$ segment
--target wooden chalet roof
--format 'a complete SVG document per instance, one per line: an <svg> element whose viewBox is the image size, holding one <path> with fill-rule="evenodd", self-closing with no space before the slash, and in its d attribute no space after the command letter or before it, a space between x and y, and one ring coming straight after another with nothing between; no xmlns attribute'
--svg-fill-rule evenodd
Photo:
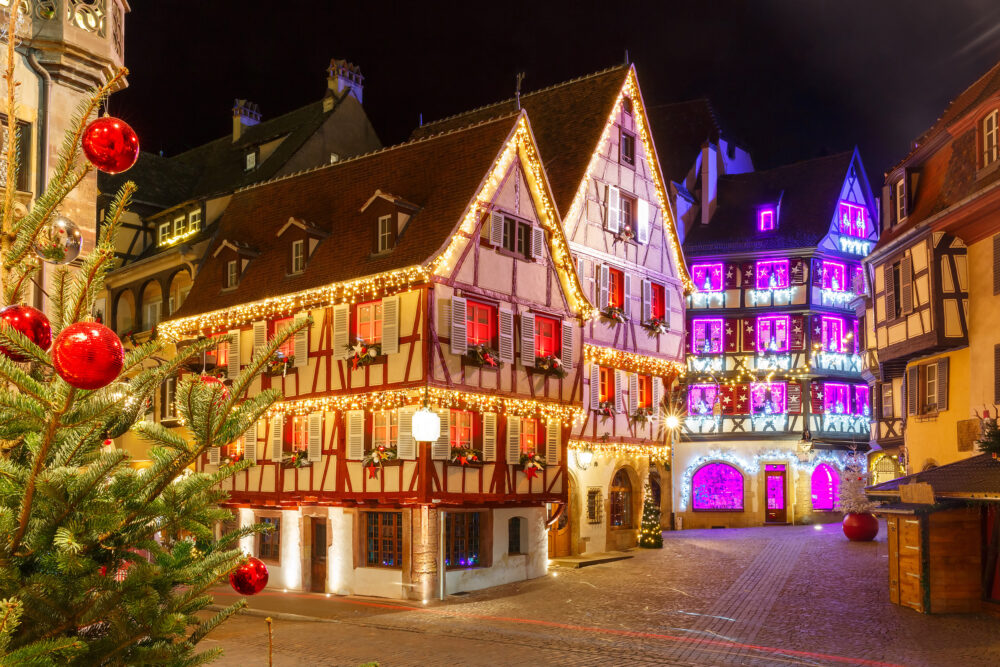
<svg viewBox="0 0 1000 667"><path fill-rule="evenodd" d="M855 152L849 151L834 155L804 161L768 170L719 177L717 207L708 225L693 224L684 241L685 254L770 250L815 247L829 231L835 208ZM777 231L767 233L757 232L756 215L758 206L780 202Z"/></svg>
<svg viewBox="0 0 1000 667"><path fill-rule="evenodd" d="M721 130L715 113L707 97L694 100L646 107L662 171L667 180L682 183L694 164L703 145L707 142L719 143Z"/></svg>
<svg viewBox="0 0 1000 667"><path fill-rule="evenodd" d="M976 499L981 498L1000 499L1000 460L993 458L991 454L980 454L966 459L895 479L866 489L867 495L875 497L894 497L898 495L900 486L917 482L929 483L936 497Z"/></svg>
<svg viewBox="0 0 1000 667"><path fill-rule="evenodd" d="M188 296L173 318L190 316L425 263L445 245L516 126L519 114L508 115L502 118L393 147L238 191L220 220L219 231ZM361 209L377 190L392 193L418 206L390 252L372 255L372 230L375 220ZM291 216L329 233L329 237L319 243L301 275L287 275L291 247L275 237ZM214 258L214 250L224 241L243 244L260 253L250 261L236 289L223 292L221 280L225 252Z"/></svg>
<svg viewBox="0 0 1000 667"><path fill-rule="evenodd" d="M543 89L520 95L520 106L527 112L535 139L549 178L557 209L561 215L566 214L581 183L585 177L592 155L631 67L623 64L586 76ZM512 98L500 102L422 125L411 133L411 139L425 138L437 133L449 131L517 111L517 101Z"/></svg>

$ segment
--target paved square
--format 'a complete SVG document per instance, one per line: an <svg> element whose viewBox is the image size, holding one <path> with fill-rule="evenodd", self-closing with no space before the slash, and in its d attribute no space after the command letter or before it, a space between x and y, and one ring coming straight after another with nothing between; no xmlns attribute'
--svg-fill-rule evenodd
<svg viewBox="0 0 1000 667"><path fill-rule="evenodd" d="M403 665L840 665L1000 665L1000 618L984 615L926 616L888 603L885 525L875 543L849 543L837 524L721 530L697 530L665 533L665 549L633 552L636 558L578 569L556 569L547 577L422 605L385 600L265 592L250 601L254 612L275 614L275 665L356 665L373 661L384 667ZM243 615L213 632L203 646L224 646L223 665L266 666L266 624L261 616ZM220 589L217 602L230 603L236 596ZM323 621L294 620L285 614L309 616Z"/></svg>

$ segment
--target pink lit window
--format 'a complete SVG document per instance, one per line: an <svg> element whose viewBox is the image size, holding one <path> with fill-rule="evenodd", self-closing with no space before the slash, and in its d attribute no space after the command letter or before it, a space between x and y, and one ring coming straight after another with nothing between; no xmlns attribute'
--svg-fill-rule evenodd
<svg viewBox="0 0 1000 667"><path fill-rule="evenodd" d="M869 226L868 221L868 213L865 207L845 202L840 202L838 212L840 233L860 238L867 238Z"/></svg>
<svg viewBox="0 0 1000 667"><path fill-rule="evenodd" d="M708 263L706 264L693 264L691 272L692 278L697 289L703 291L721 291L723 288L723 263Z"/></svg>
<svg viewBox="0 0 1000 667"><path fill-rule="evenodd" d="M823 511L830 511L834 510L838 497L837 491L838 485L838 475L834 468L827 463L818 464L812 473L811 482L812 506L814 510Z"/></svg>
<svg viewBox="0 0 1000 667"><path fill-rule="evenodd" d="M696 471L692 477L692 506L695 511L743 511L744 505L744 481L741 472L733 466L719 462L713 462L705 465Z"/></svg>
<svg viewBox="0 0 1000 667"><path fill-rule="evenodd" d="M782 383L751 383L751 408L754 415L782 414L786 412L786 385Z"/></svg>
<svg viewBox="0 0 1000 667"><path fill-rule="evenodd" d="M844 339L844 319L837 317L822 316L822 343L824 352L828 352L841 353L846 351L846 345Z"/></svg>
<svg viewBox="0 0 1000 667"><path fill-rule="evenodd" d="M822 264L822 285L824 289L829 289L835 291L846 291L848 287L846 283L846 268L844 264L837 262L828 261L824 260Z"/></svg>
<svg viewBox="0 0 1000 667"><path fill-rule="evenodd" d="M713 384L697 384L688 386L688 414L697 416L702 415L712 415L718 392L718 387Z"/></svg>
<svg viewBox="0 0 1000 667"><path fill-rule="evenodd" d="M789 287L789 261L787 260L759 261L756 264L756 288L761 290L772 289L783 289Z"/></svg>
<svg viewBox="0 0 1000 667"><path fill-rule="evenodd" d="M826 383L824 386L824 409L827 414L848 414L850 411L850 388L848 384L834 383Z"/></svg>
<svg viewBox="0 0 1000 667"><path fill-rule="evenodd" d="M870 388L866 385L854 385L854 414L865 416L870 416Z"/></svg>
<svg viewBox="0 0 1000 667"><path fill-rule="evenodd" d="M720 354L723 350L723 319L714 319L701 318L692 320L692 354Z"/></svg>
<svg viewBox="0 0 1000 667"><path fill-rule="evenodd" d="M756 321L757 351L762 354L783 352L789 350L789 328L790 316L759 316Z"/></svg>
<svg viewBox="0 0 1000 667"><path fill-rule="evenodd" d="M758 230L762 232L775 230L776 225L776 208L772 206L766 206L758 209Z"/></svg>

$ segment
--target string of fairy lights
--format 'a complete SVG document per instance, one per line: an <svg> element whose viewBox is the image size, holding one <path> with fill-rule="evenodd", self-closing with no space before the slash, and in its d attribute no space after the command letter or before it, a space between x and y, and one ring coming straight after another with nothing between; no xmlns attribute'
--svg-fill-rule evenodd
<svg viewBox="0 0 1000 667"><path fill-rule="evenodd" d="M587 343L584 347L584 354L585 362L635 373L663 377L682 375L687 371L682 363L665 359L620 350Z"/></svg>

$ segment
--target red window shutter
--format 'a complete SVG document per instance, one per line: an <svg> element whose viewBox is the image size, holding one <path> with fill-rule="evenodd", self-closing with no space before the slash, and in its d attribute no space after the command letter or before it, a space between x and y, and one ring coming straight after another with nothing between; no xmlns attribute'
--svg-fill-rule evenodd
<svg viewBox="0 0 1000 667"><path fill-rule="evenodd" d="M810 395L811 403L810 408L812 414L822 414L823 410L823 387L820 381L814 380L810 382Z"/></svg>
<svg viewBox="0 0 1000 667"><path fill-rule="evenodd" d="M734 353L739 351L739 335L741 323L738 318L729 318L724 321L724 330L725 352L730 353Z"/></svg>
<svg viewBox="0 0 1000 667"><path fill-rule="evenodd" d="M800 258L794 258L790 260L790 282L794 285L804 285L806 280L805 267L805 261Z"/></svg>
<svg viewBox="0 0 1000 667"><path fill-rule="evenodd" d="M719 395L720 393L721 412L725 415L731 415L736 414L736 396L735 387L731 385L724 385L720 387Z"/></svg>
<svg viewBox="0 0 1000 667"><path fill-rule="evenodd" d="M739 264L725 264L725 288L737 288L741 286L741 276L742 278L741 267Z"/></svg>
<svg viewBox="0 0 1000 667"><path fill-rule="evenodd" d="M821 287L823 278L822 264L822 260L813 257L811 268L811 285Z"/></svg>
<svg viewBox="0 0 1000 667"><path fill-rule="evenodd" d="M756 351L756 322L755 318L744 318L741 320L742 352L752 352Z"/></svg>
<svg viewBox="0 0 1000 667"><path fill-rule="evenodd" d="M790 341L790 346L792 350L805 350L805 318L801 315L793 315L790 321L791 326Z"/></svg>
<svg viewBox="0 0 1000 667"><path fill-rule="evenodd" d="M748 414L750 411L750 399L749 385L745 383L735 385L735 408L736 414Z"/></svg>
<svg viewBox="0 0 1000 667"><path fill-rule="evenodd" d="M800 383L796 382L789 382L787 385L787 412L790 414L801 414L802 408L802 388Z"/></svg>
<svg viewBox="0 0 1000 667"><path fill-rule="evenodd" d="M746 262L741 265L741 286L744 288L754 288L756 279L755 272L755 264L752 262Z"/></svg>

